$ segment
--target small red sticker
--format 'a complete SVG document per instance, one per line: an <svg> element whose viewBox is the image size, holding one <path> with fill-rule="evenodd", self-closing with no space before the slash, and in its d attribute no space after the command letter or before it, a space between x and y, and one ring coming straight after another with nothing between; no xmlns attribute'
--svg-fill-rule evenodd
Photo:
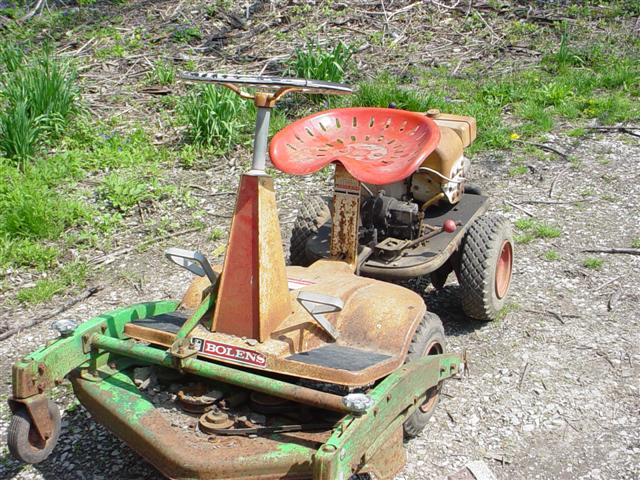
<svg viewBox="0 0 640 480"><path fill-rule="evenodd" d="M199 338L192 338L191 342L202 355L207 357L230 360L234 362L249 365L260 368L266 368L266 357L258 352L234 346Z"/></svg>

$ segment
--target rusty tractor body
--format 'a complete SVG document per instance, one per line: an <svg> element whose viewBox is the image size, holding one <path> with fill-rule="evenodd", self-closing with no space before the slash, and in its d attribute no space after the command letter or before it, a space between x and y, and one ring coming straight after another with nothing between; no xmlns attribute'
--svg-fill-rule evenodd
<svg viewBox="0 0 640 480"><path fill-rule="evenodd" d="M219 83L254 101L258 109L252 169L241 177L224 265L212 267L203 254L178 248L167 249L166 258L197 275L180 300L149 302L100 315L74 327L61 329L61 336L16 363L13 368L12 420L8 445L13 455L31 464L45 459L54 448L60 428L59 415L45 394L68 377L80 402L102 423L169 478L245 479L302 478L332 480L370 473L381 479L390 478L404 465L403 437L418 435L435 407L443 381L461 372L461 358L445 352L441 322L428 312L421 297L409 289L357 274L360 192L362 181L401 181L436 148L440 132L432 119L415 113L383 109L342 109L311 117L301 133L293 128L283 147L289 151L271 153L272 162L285 173L306 174L336 162L336 187L328 256L307 267L285 265L272 179L264 173L269 115L279 98L287 93L350 93L344 85L294 79L189 73L185 79ZM250 95L241 90L246 84L276 92Z"/></svg>

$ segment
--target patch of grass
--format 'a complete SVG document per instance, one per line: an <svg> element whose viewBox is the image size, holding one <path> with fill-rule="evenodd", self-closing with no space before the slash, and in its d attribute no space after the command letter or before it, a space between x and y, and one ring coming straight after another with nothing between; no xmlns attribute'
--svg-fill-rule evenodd
<svg viewBox="0 0 640 480"><path fill-rule="evenodd" d="M6 234L0 236L0 268L6 268L12 266L34 268L39 271L43 271L53 266L61 253L58 247L51 245L44 245L42 241L35 241L31 239L13 239Z"/></svg>
<svg viewBox="0 0 640 480"><path fill-rule="evenodd" d="M147 77L149 82L158 85L170 85L174 83L176 74L175 67L170 63L162 61L157 61L154 65L153 69L149 73Z"/></svg>
<svg viewBox="0 0 640 480"><path fill-rule="evenodd" d="M431 108L440 107L444 108L445 103L443 98L434 96L430 93L426 93L422 90L417 90L405 88L399 85L395 79L390 75L384 74L373 81L361 83L358 88L355 94L351 96L350 102L352 106L375 107L381 107L386 108L393 104L400 109L415 111L425 111Z"/></svg>
<svg viewBox="0 0 640 480"><path fill-rule="evenodd" d="M0 88L4 111L0 116L0 148L7 157L18 162L23 162L34 156L39 142L57 138L63 133L69 122L80 110L79 91L75 83L76 77L75 72L66 64L56 59L50 53L46 52L33 58L27 63L16 63L14 71L0 78Z"/></svg>
<svg viewBox="0 0 640 480"><path fill-rule="evenodd" d="M632 240L631 245L632 248L639 248L640 250L640 238L634 238L636 239Z"/></svg>
<svg viewBox="0 0 640 480"><path fill-rule="evenodd" d="M524 165L519 165L514 167L509 170L509 176L513 176L524 175L528 173L528 168Z"/></svg>
<svg viewBox="0 0 640 480"><path fill-rule="evenodd" d="M37 281L34 287L25 288L17 292L16 298L19 302L27 304L38 304L50 300L53 296L66 290L71 287L76 287L81 288L85 286L89 270L87 264L80 262L75 262L66 265L60 269L58 273L49 278L45 278Z"/></svg>
<svg viewBox="0 0 640 480"><path fill-rule="evenodd" d="M202 40L203 36L200 30L197 26L186 26L184 25L177 28L174 32L172 36L175 41L181 43L190 43L196 40Z"/></svg>
<svg viewBox="0 0 640 480"><path fill-rule="evenodd" d="M0 232L13 238L44 239L56 239L70 226L86 222L91 213L82 202L60 194L50 188L40 180L31 176L26 176L8 182L6 191L0 190Z"/></svg>
<svg viewBox="0 0 640 480"><path fill-rule="evenodd" d="M602 259L593 257L589 257L584 260L582 265L586 268L591 269L597 270L601 269L602 266L604 262Z"/></svg>
<svg viewBox="0 0 640 480"><path fill-rule="evenodd" d="M516 241L520 243L528 243L536 238L548 239L553 238L558 238L561 234L561 230L558 228L529 218L516 220L515 224L516 228L521 231L520 235L516 236Z"/></svg>
<svg viewBox="0 0 640 480"><path fill-rule="evenodd" d="M153 200L157 200L166 192L166 188L160 187L157 176L153 174L144 176L138 171L133 171L127 172L117 171L107 175L97 190L98 196L110 208L126 214L136 205Z"/></svg>
<svg viewBox="0 0 640 480"><path fill-rule="evenodd" d="M288 73L299 78L329 81L334 82L342 82L350 65L353 49L340 41L334 48L322 47L315 43L311 43L304 49L296 49L294 54L288 65Z"/></svg>
<svg viewBox="0 0 640 480"><path fill-rule="evenodd" d="M217 147L220 151L225 152L235 143L239 142L243 133L247 131L247 127L252 124L255 107L239 97L233 92L225 88L207 85L197 87L183 99L180 109L187 127L187 133L190 141L201 145Z"/></svg>
<svg viewBox="0 0 640 480"><path fill-rule="evenodd" d="M499 310L496 316L496 320L499 321L503 320L509 313L515 312L521 309L520 305L514 302L510 302L506 304Z"/></svg>
<svg viewBox="0 0 640 480"><path fill-rule="evenodd" d="M215 228L210 232L209 236L209 240L214 241L216 241L222 239L224 235L224 230L223 230L219 228Z"/></svg>
<svg viewBox="0 0 640 480"><path fill-rule="evenodd" d="M555 261L559 259L560 257L559 253L557 251L553 250L548 250L544 255L544 259L548 261Z"/></svg>

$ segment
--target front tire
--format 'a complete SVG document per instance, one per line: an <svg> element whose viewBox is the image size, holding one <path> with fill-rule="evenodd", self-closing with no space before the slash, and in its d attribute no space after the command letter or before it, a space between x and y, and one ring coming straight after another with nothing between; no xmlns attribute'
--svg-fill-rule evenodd
<svg viewBox="0 0 640 480"><path fill-rule="evenodd" d="M513 242L510 224L506 219L493 215L483 215L473 223L463 239L458 280L462 290L461 300L463 309L466 315L479 321L492 321L498 318L500 311L504 306L511 281L513 262Z"/></svg>
<svg viewBox="0 0 640 480"><path fill-rule="evenodd" d="M445 338L443 326L439 317L435 314L427 311L415 333L409 348L405 363L409 363L425 356L442 354L445 350ZM415 438L420 434L433 414L440 398L443 382L441 382L434 386L428 389L426 393L426 398L422 405L411 414L403 424L405 438Z"/></svg>
<svg viewBox="0 0 640 480"><path fill-rule="evenodd" d="M48 400L48 408L50 417L53 424L52 433L48 439L43 442L36 432L32 419L24 407L19 407L12 416L11 422L8 429L7 442L10 453L15 458L23 462L30 464L35 464L44 461L51 453L58 442L61 426L61 420L60 413L54 401Z"/></svg>

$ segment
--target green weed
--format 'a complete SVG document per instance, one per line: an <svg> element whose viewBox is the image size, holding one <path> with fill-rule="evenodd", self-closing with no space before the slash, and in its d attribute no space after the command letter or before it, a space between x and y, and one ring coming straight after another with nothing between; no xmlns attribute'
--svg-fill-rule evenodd
<svg viewBox="0 0 640 480"><path fill-rule="evenodd" d="M528 169L526 166L522 165L517 165L519 166L514 167L509 170L509 174L510 176L514 176L523 175L528 173Z"/></svg>
<svg viewBox="0 0 640 480"><path fill-rule="evenodd" d="M203 37L201 32L197 26L180 26L174 31L173 35L173 39L178 42L183 43L190 43L196 40L201 40Z"/></svg>
<svg viewBox="0 0 640 480"><path fill-rule="evenodd" d="M216 241L222 239L224 235L224 230L223 230L219 228L215 228L210 232L209 236L209 240L214 241Z"/></svg>
<svg viewBox="0 0 640 480"><path fill-rule="evenodd" d="M516 228L522 232L521 235L516 237L516 242L520 238L519 243L527 243L536 238L548 239L552 238L556 238L561 235L561 231L559 228L528 218L526 219L520 219L515 222Z"/></svg>
<svg viewBox="0 0 640 480"><path fill-rule="evenodd" d="M2 96L5 106L5 111L0 117L0 147L7 157L20 161L26 160L34 155L38 141L44 139L57 138L64 131L72 117L80 111L79 98L79 91L75 83L75 72L67 65L55 59L49 53L44 53L3 78L1 82Z"/></svg>
<svg viewBox="0 0 640 480"><path fill-rule="evenodd" d="M170 63L162 61L157 61L154 65L152 71L148 74L147 78L149 82L154 84L161 85L170 85L174 83L176 74L175 67Z"/></svg>
<svg viewBox="0 0 640 480"><path fill-rule="evenodd" d="M80 262L74 262L62 267L58 273L49 278L42 279L37 281L35 287L25 288L19 291L16 296L17 300L23 303L30 304L35 304L42 303L49 300L55 295L64 291L71 287L76 287L81 288L85 285L89 270L87 264Z"/></svg>
<svg viewBox="0 0 640 480"><path fill-rule="evenodd" d="M560 257L559 253L557 251L553 250L548 250L550 251L545 252L544 257L545 260L550 261L555 261L559 259Z"/></svg>
<svg viewBox="0 0 640 480"><path fill-rule="evenodd" d="M588 257L590 258L586 258L583 262L583 265L585 268L597 270L601 269L602 266L604 262L602 259L597 258L593 257Z"/></svg>
<svg viewBox="0 0 640 480"><path fill-rule="evenodd" d="M321 80L333 82L342 82L350 65L353 49L340 41L334 48L322 47L315 43L309 43L305 49L296 49L294 54L288 65L288 73L299 78Z"/></svg>
<svg viewBox="0 0 640 480"><path fill-rule="evenodd" d="M196 88L184 98L180 109L186 123L188 136L191 141L202 145L218 147L222 151L228 150L233 144L238 142L249 124L253 123L254 106L243 100L234 93L227 89L210 85L205 85Z"/></svg>
<svg viewBox="0 0 640 480"><path fill-rule="evenodd" d="M160 198L166 189L161 188L155 175L143 176L138 171L124 173L120 172L114 172L106 176L102 183L98 188L98 197L107 204L109 208L116 210L122 213L127 213L135 206L139 204Z"/></svg>
<svg viewBox="0 0 640 480"><path fill-rule="evenodd" d="M634 248L640 249L640 238L635 238L631 243L631 247Z"/></svg>

